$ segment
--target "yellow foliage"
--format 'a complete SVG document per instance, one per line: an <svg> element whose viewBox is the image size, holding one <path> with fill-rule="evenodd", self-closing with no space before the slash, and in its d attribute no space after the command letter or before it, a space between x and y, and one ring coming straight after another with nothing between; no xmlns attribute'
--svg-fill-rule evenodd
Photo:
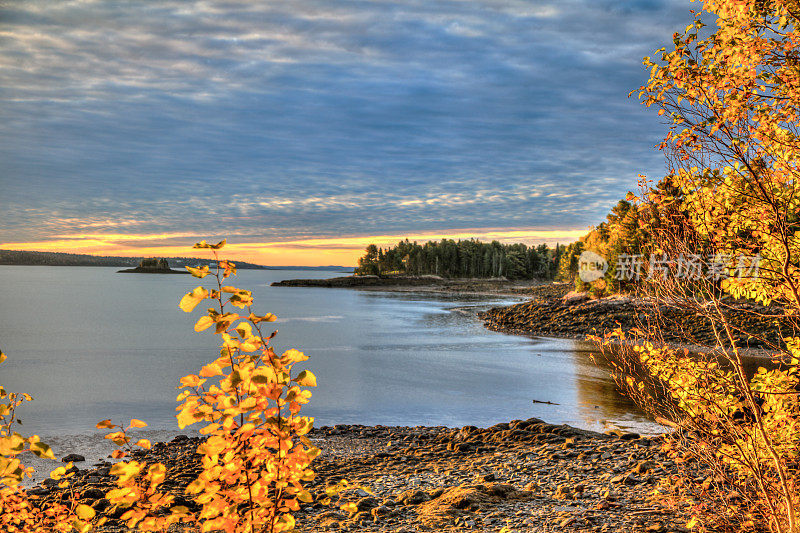
<svg viewBox="0 0 800 533"><path fill-rule="evenodd" d="M143 531L165 531L177 523L196 523L201 531L224 531L232 533L294 531L296 524L291 512L299 509L299 502L309 503L314 499L302 485L315 477L309 465L320 453L304 436L313 426L313 418L298 416L301 406L309 401L312 393L301 388L316 386L316 376L305 369L292 378L292 366L309 358L294 348L277 357L269 343L274 334L261 331L262 325L276 320L273 314L258 315L248 310L253 303L252 292L221 284L223 280L237 273L234 264L216 257L216 251L225 245L225 240L211 246L202 240L193 247L212 250L217 267L213 273L208 266L186 268L196 277L215 276L216 288L198 287L180 299L179 308L191 313L203 299L216 302L195 324L195 332L212 327L221 338L220 356L202 367L199 374L181 377L176 418L180 429L203 420L207 424L199 431L208 437L197 449L204 469L186 490L203 509L193 514L186 506L174 505L174 496L158 489L169 473L164 464L147 464L125 459L111 466L110 473L117 477L116 486L104 495L128 526ZM106 522L106 517L97 517L93 507L77 502L71 464L54 469L50 475L69 496L64 504L53 504L46 510L36 507L17 484L32 473L17 458L23 451L54 460L53 451L35 435L27 438L11 430L16 407L31 398L25 394L9 393L0 387L0 526L0 531L87 531ZM131 454L133 440L128 430L146 427L147 423L133 418L126 427L108 419L98 422L97 428L111 431L104 437L121 447L111 455L121 460ZM225 310L226 305L248 309L247 319ZM152 446L148 439L136 439L134 445L148 450ZM0 352L0 364L6 357Z"/></svg>
<svg viewBox="0 0 800 533"><path fill-rule="evenodd" d="M800 21L796 2L763 2L755 0L704 0L685 30L674 35L673 46L658 50L659 59L644 58L651 75L638 94L644 106L656 105L670 121L669 131L660 146L666 153L670 171L663 190L649 192L643 199L657 211L681 214L680 224L669 228L650 225L659 244L685 243L691 235L720 267L723 282L705 285L703 296L712 307L697 310L715 322L719 354L729 362L730 370L692 359L660 345L646 345L638 360L669 392L683 417L678 425L690 427L716 456L711 461L740 485L771 531L800 532L797 459L800 454L800 411L797 340L789 338L770 347L785 364L777 370L760 369L751 377L746 375L734 335L722 309L733 299L754 301L769 307L763 314L790 323L800 314L800 165L800 112L800 72L796 66L800 42ZM739 263L742 257L758 257L757 265ZM713 20L713 30L704 30L704 16Z"/></svg>

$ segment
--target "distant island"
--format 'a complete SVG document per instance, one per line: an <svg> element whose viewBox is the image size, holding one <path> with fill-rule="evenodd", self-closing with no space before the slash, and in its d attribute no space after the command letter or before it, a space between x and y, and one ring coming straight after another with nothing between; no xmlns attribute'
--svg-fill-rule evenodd
<svg viewBox="0 0 800 533"><path fill-rule="evenodd" d="M137 268L141 261L142 257L101 256L55 252L0 250L0 265L41 266L88 266ZM348 273L353 271L354 267L336 266L267 266L249 263L232 259L238 269L285 270L318 271L330 271ZM181 269L185 266L202 266L214 263L214 259L204 258L178 257L166 257L165 260L174 267Z"/></svg>
<svg viewBox="0 0 800 533"><path fill-rule="evenodd" d="M188 274L188 270L174 270L170 268L167 259L163 258L143 258L137 267L129 269L118 270L118 273L133 273L156 274Z"/></svg>

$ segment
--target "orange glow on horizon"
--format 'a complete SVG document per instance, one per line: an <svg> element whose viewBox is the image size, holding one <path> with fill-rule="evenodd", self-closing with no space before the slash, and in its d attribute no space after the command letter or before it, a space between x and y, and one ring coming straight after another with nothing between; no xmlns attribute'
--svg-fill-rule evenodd
<svg viewBox="0 0 800 533"><path fill-rule="evenodd" d="M394 245L407 238L411 241L425 242L431 240L437 241L444 238L458 240L476 238L482 241L497 240L506 244L522 242L529 245L573 242L588 232L588 228L580 230L541 230L533 229L457 230L404 235L385 235L313 238L267 242L235 242L235 235L223 250L226 257L236 260L271 266L315 266L332 265L355 266L367 245L372 244L385 248ZM0 243L0 249L40 251L110 256L139 257L161 256L168 257L205 257L208 251L191 249L191 243L202 239L212 242L214 238L186 233L138 234L93 234L63 234L52 240ZM188 244L179 244L174 241L184 241Z"/></svg>

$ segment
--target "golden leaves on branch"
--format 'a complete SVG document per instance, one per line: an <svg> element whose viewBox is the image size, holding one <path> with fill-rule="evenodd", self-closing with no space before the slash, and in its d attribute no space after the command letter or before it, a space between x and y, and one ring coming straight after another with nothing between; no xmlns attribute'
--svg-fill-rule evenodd
<svg viewBox="0 0 800 533"><path fill-rule="evenodd" d="M116 486L104 495L111 505L108 512L117 514L127 527L145 531L165 531L175 524L196 522L201 532L220 531L235 533L250 531L278 532L295 530L294 510L314 499L302 485L316 476L309 465L321 452L304 436L313 428L313 418L298 416L302 405L309 402L311 392L303 388L316 386L316 376L306 368L294 374L293 365L309 360L302 352L291 348L278 357L269 343L276 332L266 333L260 329L277 318L271 312L260 316L249 310L254 302L251 291L221 284L224 279L237 273L234 263L216 258L216 252L226 244L225 239L217 244L197 243L194 248L213 251L217 269L208 266L186 267L195 278L216 277L217 285L209 290L200 286L183 296L178 307L190 313L206 298L216 304L193 324L196 332L212 329L222 339L218 358L203 366L199 373L181 377L176 418L181 429L201 421L206 424L199 430L207 439L196 449L201 456L202 471L185 489L202 508L194 514L185 506L175 504L175 497L159 488L170 473L163 463L146 464L127 458L134 448L151 449L150 440L131 436L130 431L148 426L143 420L131 419L127 425L107 419L97 423L96 428L110 431L104 437L119 446L111 456L120 460L109 469L116 478ZM32 472L17 458L23 451L54 460L53 451L36 436L24 437L12 430L16 408L31 396L11 393L0 389L0 531L77 531L84 533L107 522L105 516L98 517L94 509L78 500L71 463L54 469L50 475L68 495L66 501L50 505L47 510L38 509L17 484ZM225 310L226 305L248 310L247 318ZM0 351L0 364L7 357Z"/></svg>
<svg viewBox="0 0 800 533"><path fill-rule="evenodd" d="M201 241L193 245L193 249L211 249L215 250L220 249L226 244L226 239L224 239L218 243L214 245L207 244L205 240L201 240Z"/></svg>

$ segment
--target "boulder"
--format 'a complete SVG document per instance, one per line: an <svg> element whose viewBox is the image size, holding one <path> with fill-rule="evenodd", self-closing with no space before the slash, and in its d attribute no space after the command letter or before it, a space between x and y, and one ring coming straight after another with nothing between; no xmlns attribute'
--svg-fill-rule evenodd
<svg viewBox="0 0 800 533"><path fill-rule="evenodd" d="M587 292L581 292L571 291L562 297L562 303L566 305L575 305L589 300L590 298Z"/></svg>

